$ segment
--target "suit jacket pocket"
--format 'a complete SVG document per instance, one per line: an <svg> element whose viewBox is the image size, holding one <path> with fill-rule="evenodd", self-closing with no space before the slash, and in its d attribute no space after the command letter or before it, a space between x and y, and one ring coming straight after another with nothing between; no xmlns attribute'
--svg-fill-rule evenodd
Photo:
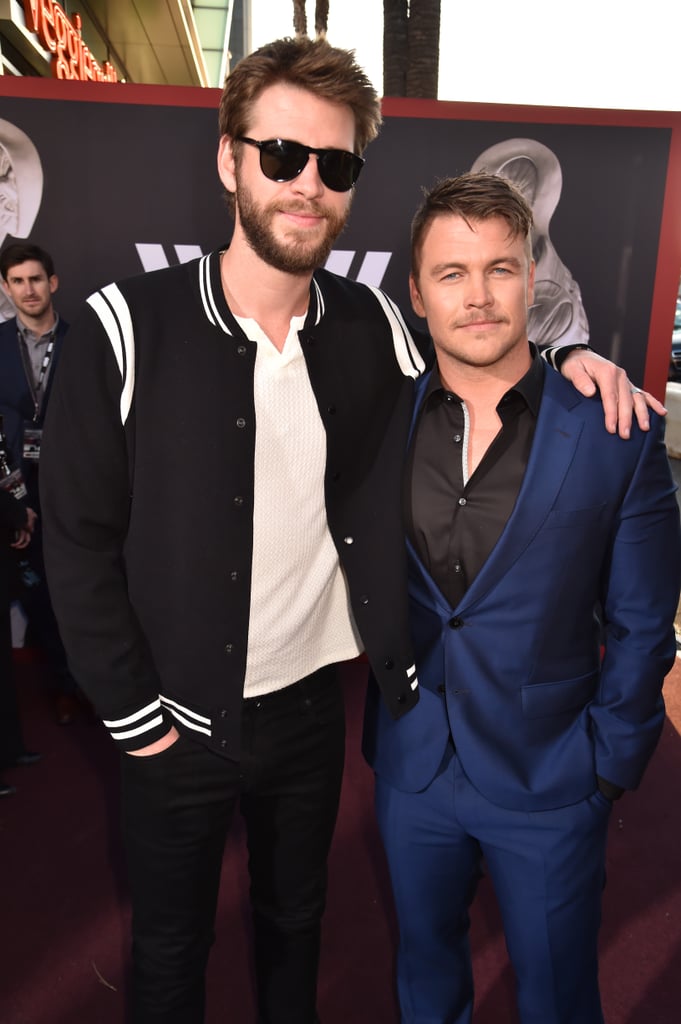
<svg viewBox="0 0 681 1024"><path fill-rule="evenodd" d="M591 523L596 523L606 508L606 502L593 506L574 509L553 509L548 515L545 524L545 528L564 528L569 527L579 529L585 528Z"/></svg>
<svg viewBox="0 0 681 1024"><path fill-rule="evenodd" d="M582 709L593 698L598 681L598 672L591 672L585 675L566 680L525 685L521 689L521 695L523 714L529 718L558 715Z"/></svg>

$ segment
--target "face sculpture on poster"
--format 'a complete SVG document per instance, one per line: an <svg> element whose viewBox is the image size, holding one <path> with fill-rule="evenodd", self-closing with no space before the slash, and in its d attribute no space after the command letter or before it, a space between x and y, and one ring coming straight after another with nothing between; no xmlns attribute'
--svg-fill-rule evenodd
<svg viewBox="0 0 681 1024"><path fill-rule="evenodd" d="M536 264L534 303L529 312L528 337L541 348L553 344L587 344L589 339L589 327L578 284L560 258L549 236L549 225L560 198L562 187L562 173L560 163L551 149L536 140L523 138L513 138L493 145L479 155L471 167L472 172L485 171L502 176L513 182L521 191L532 208L534 220L532 235L533 254Z"/></svg>
<svg viewBox="0 0 681 1024"><path fill-rule="evenodd" d="M8 236L17 239L28 238L41 204L43 185L43 169L38 151L29 137L12 123L0 118L0 248ZM15 315L14 307L4 291L0 290L0 322L9 319Z"/></svg>

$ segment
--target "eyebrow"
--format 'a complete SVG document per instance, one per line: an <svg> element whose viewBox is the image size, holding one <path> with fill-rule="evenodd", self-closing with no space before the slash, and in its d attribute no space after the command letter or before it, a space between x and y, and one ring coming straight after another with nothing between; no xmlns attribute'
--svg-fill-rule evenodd
<svg viewBox="0 0 681 1024"><path fill-rule="evenodd" d="M436 265L430 269L430 273L434 275L453 270L466 270L468 265L464 262L448 261ZM515 257L509 256L507 257L501 257L494 259L487 264L485 269L491 269L497 266L506 265L510 265L519 269L522 265L520 260Z"/></svg>

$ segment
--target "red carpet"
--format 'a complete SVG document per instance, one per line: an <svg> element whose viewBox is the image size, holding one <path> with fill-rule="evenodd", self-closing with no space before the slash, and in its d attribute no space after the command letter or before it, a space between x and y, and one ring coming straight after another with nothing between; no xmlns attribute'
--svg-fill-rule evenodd
<svg viewBox="0 0 681 1024"><path fill-rule="evenodd" d="M38 665L23 661L16 665L27 745L44 753L38 765L3 773L18 789L17 795L0 801L1 901L0 1024L123 1024L128 913L117 826L117 754L99 725L80 720L65 728L53 724ZM681 665L678 661L666 685L669 715L662 740L641 788L618 803L612 821L602 935L602 987L607 1024L678 1024L681 1016L681 741ZM358 752L365 669L360 663L344 668L348 713L348 758L341 812L330 863L330 887L320 982L319 1007L323 1024L398 1024L392 986L393 919L381 851L372 814L372 779ZM207 1024L255 1024L250 992L245 859L239 837L234 836L226 853L216 941L209 967ZM477 982L476 1024L516 1024L512 983L491 886L483 880L473 912L473 941Z"/></svg>

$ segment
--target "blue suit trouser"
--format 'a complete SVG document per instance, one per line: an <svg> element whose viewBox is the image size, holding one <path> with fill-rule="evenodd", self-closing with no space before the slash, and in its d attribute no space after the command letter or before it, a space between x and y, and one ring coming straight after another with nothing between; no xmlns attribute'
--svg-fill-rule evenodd
<svg viewBox="0 0 681 1024"><path fill-rule="evenodd" d="M611 803L597 791L577 804L539 812L514 811L498 807L484 798L468 779L453 752L442 770L424 792L402 793L377 777L376 786L377 815L389 866L400 931L397 967L398 991L403 1024L470 1024L473 1008L473 986L469 940L469 910L483 862L493 882L516 981L521 1024L603 1024L599 993L597 948L605 870L605 848Z"/></svg>

